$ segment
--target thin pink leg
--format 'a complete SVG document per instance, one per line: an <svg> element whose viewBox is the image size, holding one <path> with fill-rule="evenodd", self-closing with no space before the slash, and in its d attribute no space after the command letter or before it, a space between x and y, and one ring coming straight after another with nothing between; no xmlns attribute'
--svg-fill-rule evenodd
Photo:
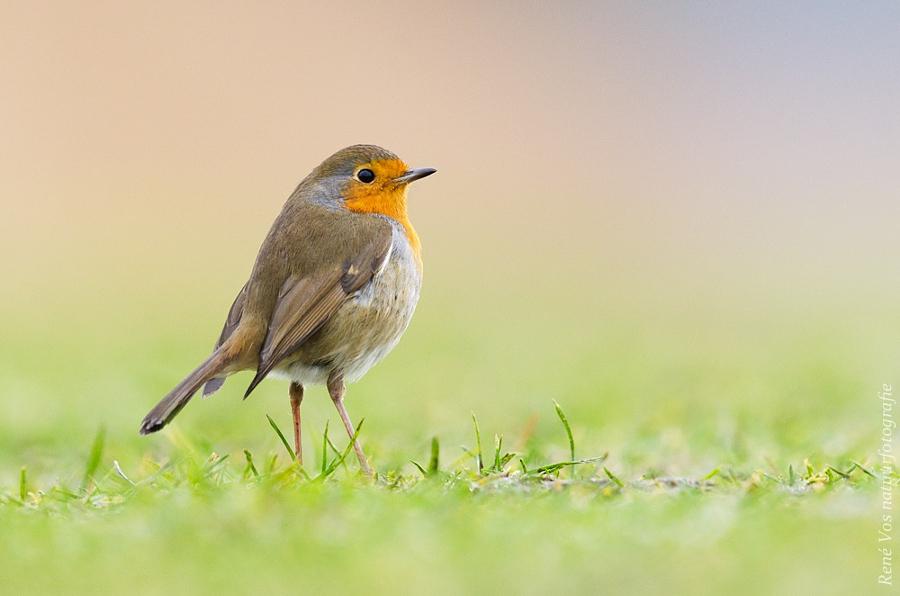
<svg viewBox="0 0 900 596"><path fill-rule="evenodd" d="M343 404L343 398L345 391L342 374L332 374L329 378L327 385L330 395L342 421L348 435L352 439L356 431ZM354 439L353 447L359 461L360 466L365 475L372 477L373 472L362 449L358 439Z"/></svg>
<svg viewBox="0 0 900 596"><path fill-rule="evenodd" d="M291 406L293 419L294 439L295 453L298 462L302 465L303 461L302 454L301 429L301 416L300 407L303 397L303 386L298 383L292 382L289 389Z"/></svg>

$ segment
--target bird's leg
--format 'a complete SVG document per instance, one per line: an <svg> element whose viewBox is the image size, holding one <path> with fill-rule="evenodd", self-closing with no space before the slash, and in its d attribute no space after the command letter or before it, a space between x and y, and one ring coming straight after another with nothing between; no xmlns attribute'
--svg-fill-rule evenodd
<svg viewBox="0 0 900 596"><path fill-rule="evenodd" d="M289 389L291 406L293 419L294 439L295 451L297 461L302 465L303 461L302 454L301 429L301 417L300 408L303 397L303 386L297 382L292 382Z"/></svg>
<svg viewBox="0 0 900 596"><path fill-rule="evenodd" d="M343 399L345 391L342 374L338 374L332 373L329 377L327 385L329 393L345 427L349 437L354 441L353 446L359 461L360 466L365 475L371 477L373 474L366 457L357 438L353 438L356 432L343 403Z"/></svg>

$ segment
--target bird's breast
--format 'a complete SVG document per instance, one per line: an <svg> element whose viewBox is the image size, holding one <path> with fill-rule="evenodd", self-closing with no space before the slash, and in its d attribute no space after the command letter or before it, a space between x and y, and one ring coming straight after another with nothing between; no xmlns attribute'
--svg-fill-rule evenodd
<svg viewBox="0 0 900 596"><path fill-rule="evenodd" d="M286 372L295 380L309 384L322 382L332 370L341 371L348 382L356 381L394 348L410 322L419 298L422 276L417 257L403 230L395 227L390 253L382 267L360 291L345 302L321 329L299 351Z"/></svg>

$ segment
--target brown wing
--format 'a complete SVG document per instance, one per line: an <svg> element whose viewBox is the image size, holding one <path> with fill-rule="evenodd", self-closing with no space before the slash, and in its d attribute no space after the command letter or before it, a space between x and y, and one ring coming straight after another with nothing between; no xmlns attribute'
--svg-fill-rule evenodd
<svg viewBox="0 0 900 596"><path fill-rule="evenodd" d="M344 302L367 284L388 258L392 239L392 231L390 226L379 227L374 238L355 254L347 258L339 265L323 268L313 274L301 277L291 275L282 286L259 359L257 372L245 394L245 399L274 367L294 352L311 336L322 327Z"/></svg>
<svg viewBox="0 0 900 596"><path fill-rule="evenodd" d="M222 331L215 345L214 351L217 349L228 339L240 322L243 311L247 290L247 284L245 284L240 291L234 301L229 311ZM221 388L225 381L225 377L217 377L210 380L204 385L202 394L205 398Z"/></svg>

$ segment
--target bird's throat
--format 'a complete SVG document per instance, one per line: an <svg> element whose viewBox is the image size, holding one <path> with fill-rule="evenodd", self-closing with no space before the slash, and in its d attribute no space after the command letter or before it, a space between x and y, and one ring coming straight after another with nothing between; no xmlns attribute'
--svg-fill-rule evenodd
<svg viewBox="0 0 900 596"><path fill-rule="evenodd" d="M351 192L345 199L345 205L349 210L359 213L379 214L389 217L402 225L406 235L417 261L421 265L421 242L409 219L406 203L406 187L401 187L390 189L381 189L376 192Z"/></svg>

